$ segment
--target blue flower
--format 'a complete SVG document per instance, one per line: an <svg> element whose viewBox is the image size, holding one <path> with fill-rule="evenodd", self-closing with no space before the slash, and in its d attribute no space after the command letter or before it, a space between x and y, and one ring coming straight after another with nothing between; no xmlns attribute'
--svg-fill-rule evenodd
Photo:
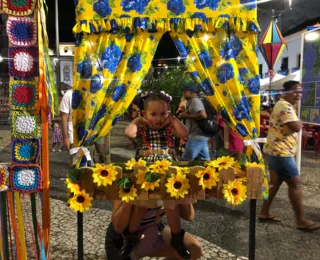
<svg viewBox="0 0 320 260"><path fill-rule="evenodd" d="M92 117L89 127L90 130L94 129L99 120L106 115L106 106L104 103L99 110L98 113L97 113Z"/></svg>
<svg viewBox="0 0 320 260"><path fill-rule="evenodd" d="M255 32L259 32L260 31L259 27L253 22L251 20L248 24L248 27L249 31Z"/></svg>
<svg viewBox="0 0 320 260"><path fill-rule="evenodd" d="M77 129L77 136L78 140L82 140L87 136L88 132L85 128L84 124L79 124L78 128Z"/></svg>
<svg viewBox="0 0 320 260"><path fill-rule="evenodd" d="M109 5L108 0L99 0L93 4L93 9L96 13L102 17L105 17L110 15L112 11L112 10Z"/></svg>
<svg viewBox="0 0 320 260"><path fill-rule="evenodd" d="M251 94L259 94L260 88L260 76L258 75L256 75L255 78L253 78L249 79L248 84L248 89Z"/></svg>
<svg viewBox="0 0 320 260"><path fill-rule="evenodd" d="M150 0L122 0L121 3L121 8L126 12L130 12L131 10L135 10L137 13L142 14L144 13L145 9L145 7L149 4Z"/></svg>
<svg viewBox="0 0 320 260"><path fill-rule="evenodd" d="M200 85L204 93L208 96L213 96L214 94L214 90L210 81L209 78L206 78L205 80L200 83Z"/></svg>
<svg viewBox="0 0 320 260"><path fill-rule="evenodd" d="M233 115L235 119L241 121L243 119L247 119L249 121L251 120L250 115L250 110L248 102L245 96L243 96L241 100L240 104L236 105L236 106L233 112Z"/></svg>
<svg viewBox="0 0 320 260"><path fill-rule="evenodd" d="M230 122L231 120L229 116L228 112L224 107L220 112L220 114L222 118L222 120L223 118L225 122Z"/></svg>
<svg viewBox="0 0 320 260"><path fill-rule="evenodd" d="M131 56L128 60L127 66L132 72L136 72L141 70L142 66L140 59L140 55L139 54L135 54Z"/></svg>
<svg viewBox="0 0 320 260"><path fill-rule="evenodd" d="M196 71L192 71L194 72L190 72L191 77L195 80L197 79L198 76L199 78L199 73Z"/></svg>
<svg viewBox="0 0 320 260"><path fill-rule="evenodd" d="M73 90L72 99L72 109L76 109L78 108L80 104L83 99L83 98L79 90L75 90L74 92Z"/></svg>
<svg viewBox="0 0 320 260"><path fill-rule="evenodd" d="M134 34L130 32L130 28L128 27L127 26L124 30L125 34L126 42L130 42L134 35Z"/></svg>
<svg viewBox="0 0 320 260"><path fill-rule="evenodd" d="M112 100L115 102L118 102L126 93L126 85L124 84L122 84L116 87L115 88L112 96Z"/></svg>
<svg viewBox="0 0 320 260"><path fill-rule="evenodd" d="M226 63L221 66L220 66L218 70L217 77L221 83L225 84L226 82L234 77L234 70L231 64L227 63Z"/></svg>
<svg viewBox="0 0 320 260"><path fill-rule="evenodd" d="M179 54L182 58L186 58L187 57L189 53L189 49L187 49L183 42L180 40L175 40L174 42L177 49L179 53Z"/></svg>
<svg viewBox="0 0 320 260"><path fill-rule="evenodd" d="M193 37L194 31L188 30L187 29L186 33L190 39L191 38Z"/></svg>
<svg viewBox="0 0 320 260"><path fill-rule="evenodd" d="M256 8L257 7L256 0L240 0L241 5L242 4L245 4L245 7L250 10L252 10Z"/></svg>
<svg viewBox="0 0 320 260"><path fill-rule="evenodd" d="M112 122L112 126L115 126L120 119L121 117L121 115L116 118L114 118L114 120Z"/></svg>
<svg viewBox="0 0 320 260"><path fill-rule="evenodd" d="M206 16L203 12L195 12L192 16L191 18L199 18L203 19L204 22L208 22L208 18Z"/></svg>
<svg viewBox="0 0 320 260"><path fill-rule="evenodd" d="M182 0L169 0L167 3L167 9L176 14L177 15L179 15L185 12L186 7L184 5Z"/></svg>
<svg viewBox="0 0 320 260"><path fill-rule="evenodd" d="M240 68L239 71L239 79L242 84L244 83L244 76L249 72L248 68L244 67L246 68Z"/></svg>
<svg viewBox="0 0 320 260"><path fill-rule="evenodd" d="M149 37L152 42L154 39L154 35L150 35L150 37Z"/></svg>
<svg viewBox="0 0 320 260"><path fill-rule="evenodd" d="M203 66L206 68L210 68L212 65L212 61L207 50L204 50L200 52L199 57Z"/></svg>
<svg viewBox="0 0 320 260"><path fill-rule="evenodd" d="M246 128L243 124L239 123L237 123L236 126L237 131L239 132L241 136L245 137L249 135Z"/></svg>
<svg viewBox="0 0 320 260"><path fill-rule="evenodd" d="M103 76L98 74L96 74L91 78L90 87L90 91L93 95L94 94L102 88L103 82Z"/></svg>
<svg viewBox="0 0 320 260"><path fill-rule="evenodd" d="M207 7L212 10L216 10L218 7L218 3L219 5L220 0L194 0L194 2L196 6L198 9L202 9L206 7Z"/></svg>
<svg viewBox="0 0 320 260"><path fill-rule="evenodd" d="M230 38L230 42L231 44L234 57L237 57L241 51L243 49L242 44L240 40L236 35L232 34Z"/></svg>
<svg viewBox="0 0 320 260"><path fill-rule="evenodd" d="M89 79L91 77L92 73L92 64L91 60L87 59L86 59L79 63L78 62L77 68L77 72L80 73L81 78L85 79Z"/></svg>
<svg viewBox="0 0 320 260"><path fill-rule="evenodd" d="M230 58L234 58L234 57L231 44L230 42L226 42L225 46L220 50L220 56L225 60L229 60Z"/></svg>
<svg viewBox="0 0 320 260"><path fill-rule="evenodd" d="M104 68L108 69L110 73L114 73L122 57L122 53L119 47L115 44L112 45L106 48L105 52L102 54L101 59L103 62L103 64Z"/></svg>

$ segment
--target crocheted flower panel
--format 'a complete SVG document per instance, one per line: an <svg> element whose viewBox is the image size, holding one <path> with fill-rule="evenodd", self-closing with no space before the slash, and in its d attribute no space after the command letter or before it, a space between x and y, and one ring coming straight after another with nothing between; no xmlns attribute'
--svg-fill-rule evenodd
<svg viewBox="0 0 320 260"><path fill-rule="evenodd" d="M13 139L12 144L12 161L17 164L32 164L36 163L39 156L40 148L40 141L37 139Z"/></svg>
<svg viewBox="0 0 320 260"><path fill-rule="evenodd" d="M13 191L17 191L23 193L29 193L36 192L42 189L42 173L40 167L36 165L32 165L24 166L20 165L16 165L11 168L10 177L10 182L11 188Z"/></svg>
<svg viewBox="0 0 320 260"><path fill-rule="evenodd" d="M38 87L37 82L25 81L10 81L10 108L14 110L35 110L36 108L37 103L38 99Z"/></svg>
<svg viewBox="0 0 320 260"><path fill-rule="evenodd" d="M6 191L8 189L9 177L9 172L7 166L3 165L0 165L0 192Z"/></svg>
<svg viewBox="0 0 320 260"><path fill-rule="evenodd" d="M38 116L34 116L27 113L12 111L11 113L12 123L11 121L12 136L15 138L38 138L40 134L39 133L39 123Z"/></svg>
<svg viewBox="0 0 320 260"><path fill-rule="evenodd" d="M10 43L14 45L21 46L34 46L37 42L37 27L35 19L27 17L8 17L7 24L7 32L9 40Z"/></svg>
<svg viewBox="0 0 320 260"><path fill-rule="evenodd" d="M36 1L37 0L2 0L3 2L3 10L8 14L16 16L27 16L33 13L34 8Z"/></svg>
<svg viewBox="0 0 320 260"><path fill-rule="evenodd" d="M37 77L38 75L38 55L37 48L33 47L9 47L9 68L10 76L16 79L21 79L25 80Z"/></svg>

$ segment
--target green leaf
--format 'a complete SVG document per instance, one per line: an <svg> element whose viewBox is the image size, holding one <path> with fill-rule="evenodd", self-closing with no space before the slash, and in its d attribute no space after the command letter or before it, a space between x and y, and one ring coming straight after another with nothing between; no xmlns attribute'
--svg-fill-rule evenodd
<svg viewBox="0 0 320 260"><path fill-rule="evenodd" d="M145 180L152 183L158 181L160 179L160 175L159 173L147 172L145 175Z"/></svg>
<svg viewBox="0 0 320 260"><path fill-rule="evenodd" d="M202 161L191 161L188 163L188 167L199 166L203 166L204 164L204 162Z"/></svg>
<svg viewBox="0 0 320 260"><path fill-rule="evenodd" d="M223 148L224 149L219 149L217 152L217 158L225 156L231 156L232 153L228 150Z"/></svg>
<svg viewBox="0 0 320 260"><path fill-rule="evenodd" d="M80 172L78 169L72 168L74 169L71 169L68 173L68 179L72 182L77 183L79 182Z"/></svg>
<svg viewBox="0 0 320 260"><path fill-rule="evenodd" d="M125 189L130 189L134 184L134 183L131 178L127 177L125 177L123 178L118 180L117 184L118 184L120 188Z"/></svg>
<svg viewBox="0 0 320 260"><path fill-rule="evenodd" d="M245 169L245 165L248 161L247 156L244 154L243 153L240 159L240 166L243 171Z"/></svg>

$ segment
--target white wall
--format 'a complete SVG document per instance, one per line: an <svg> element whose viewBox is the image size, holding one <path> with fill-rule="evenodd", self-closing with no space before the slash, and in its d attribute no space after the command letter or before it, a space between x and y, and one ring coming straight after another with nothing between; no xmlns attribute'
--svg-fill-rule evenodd
<svg viewBox="0 0 320 260"><path fill-rule="evenodd" d="M301 42L302 34L307 30L305 30L285 37L285 38L287 45L287 49L285 49L279 58L274 67L274 69L276 72L281 69L280 68L282 63L282 59L286 57L290 58L289 59L288 64L289 70L289 74L291 74L293 68L299 67L301 65L299 64L298 63L298 57L301 52ZM263 78L267 77L265 76L268 71L268 67L263 57L259 50L259 57L258 55L259 64L263 64Z"/></svg>

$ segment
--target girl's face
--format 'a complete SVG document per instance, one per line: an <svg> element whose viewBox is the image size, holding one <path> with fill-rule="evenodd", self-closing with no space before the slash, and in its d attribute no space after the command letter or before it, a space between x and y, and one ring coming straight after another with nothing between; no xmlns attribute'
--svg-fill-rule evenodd
<svg viewBox="0 0 320 260"><path fill-rule="evenodd" d="M143 114L146 119L147 119L154 128L159 129L165 122L168 117L169 113L168 109L168 105L165 101L161 100L156 100L154 101L150 101L148 102L146 110L143 111Z"/></svg>
<svg viewBox="0 0 320 260"><path fill-rule="evenodd" d="M54 125L54 128L59 128L59 126L56 122Z"/></svg>

